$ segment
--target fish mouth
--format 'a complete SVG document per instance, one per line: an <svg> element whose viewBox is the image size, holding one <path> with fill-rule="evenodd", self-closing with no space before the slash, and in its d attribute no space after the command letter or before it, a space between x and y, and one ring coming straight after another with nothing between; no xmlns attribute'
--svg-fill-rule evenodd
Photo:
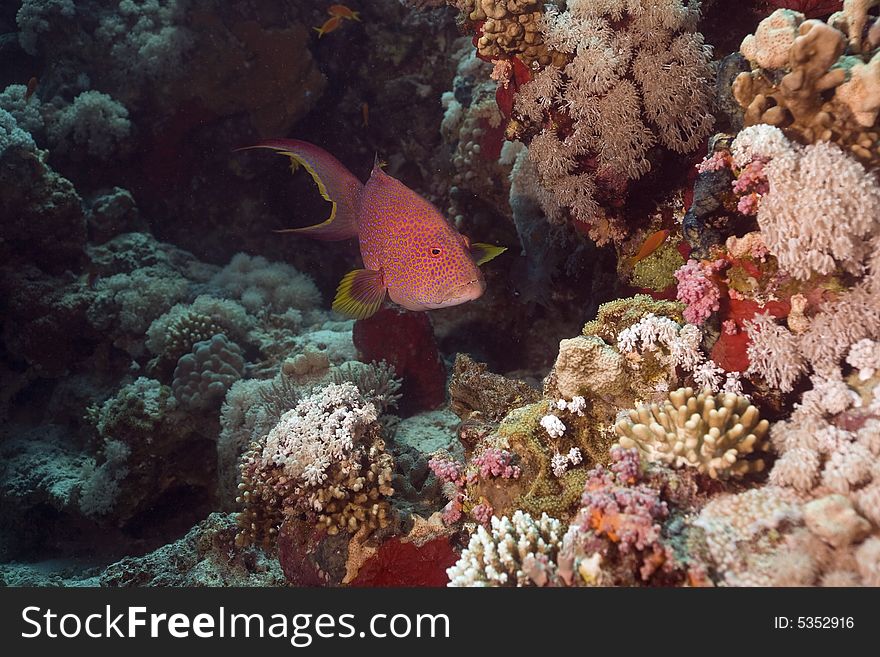
<svg viewBox="0 0 880 657"><path fill-rule="evenodd" d="M441 308L453 306L468 302L479 298L485 290L485 283L482 278L476 278L464 283L463 283L451 289L440 302L425 304L429 308Z"/></svg>

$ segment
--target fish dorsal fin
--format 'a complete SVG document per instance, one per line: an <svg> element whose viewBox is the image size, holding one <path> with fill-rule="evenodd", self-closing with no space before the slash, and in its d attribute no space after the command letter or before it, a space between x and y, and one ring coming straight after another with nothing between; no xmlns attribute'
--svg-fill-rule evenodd
<svg viewBox="0 0 880 657"><path fill-rule="evenodd" d="M477 265L481 265L493 259L507 250L507 248L483 243L474 243L470 245L470 252Z"/></svg>
<svg viewBox="0 0 880 657"><path fill-rule="evenodd" d="M321 223L303 228L278 230L274 232L301 234L317 239L330 241L349 239L358 236L357 216L360 192L363 185L347 168L326 151L312 144L296 140L277 139L259 143L247 148L266 148L290 158L292 173L301 166L307 171L314 181L322 197L331 204L330 217Z"/></svg>
<svg viewBox="0 0 880 657"><path fill-rule="evenodd" d="M333 310L354 319L365 319L376 313L382 305L386 292L381 271L362 269L356 269L345 275L337 288L336 296L332 305Z"/></svg>

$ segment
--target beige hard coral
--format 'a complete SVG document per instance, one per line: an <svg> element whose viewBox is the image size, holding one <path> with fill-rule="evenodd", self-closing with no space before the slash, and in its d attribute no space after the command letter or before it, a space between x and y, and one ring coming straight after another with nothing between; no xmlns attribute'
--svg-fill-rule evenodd
<svg viewBox="0 0 880 657"><path fill-rule="evenodd" d="M749 473L762 471L765 466L763 459L751 456L767 449L766 435L770 423L765 419L759 419L759 410L745 397L731 393L714 394L708 388L698 393L692 388L681 388L669 394L668 400L660 404L642 404L616 423L615 430L620 437L619 444L625 448L638 448L648 460L678 467L694 467L713 478L740 477Z"/></svg>
<svg viewBox="0 0 880 657"><path fill-rule="evenodd" d="M545 385L545 392L566 398L597 395L616 396L625 394L629 383L624 358L616 349L597 336L578 336L560 341L559 352L554 367Z"/></svg>
<svg viewBox="0 0 880 657"><path fill-rule="evenodd" d="M741 44L741 52L752 64L752 71L741 73L734 81L733 90L736 100L745 110L744 121L747 126L763 123L779 127L791 138L804 143L831 141L850 151L865 164L872 166L880 165L880 133L875 126L880 108L880 63L877 59L876 45L870 40L853 39L868 18L844 12L835 15L826 23L819 20L806 20L802 13L780 8L760 23L754 35L748 35Z"/></svg>
<svg viewBox="0 0 880 657"><path fill-rule="evenodd" d="M647 295L637 295L611 301L600 306L596 319L585 323L582 336L560 342L560 350L553 368L545 381L545 396L570 398L581 395L592 401L590 412L601 422L611 424L618 410L633 405L637 400L652 397L658 389L666 390L680 383L674 369L647 351L639 356L621 353L617 343L622 333L651 314L680 324L683 305L679 302L656 300Z"/></svg>
<svg viewBox="0 0 880 657"><path fill-rule="evenodd" d="M798 27L804 19L804 15L799 12L789 9L778 9L759 24L754 34L747 35L741 44L740 51L749 61L757 63L760 67L773 69L784 68L789 62L789 52L798 34Z"/></svg>

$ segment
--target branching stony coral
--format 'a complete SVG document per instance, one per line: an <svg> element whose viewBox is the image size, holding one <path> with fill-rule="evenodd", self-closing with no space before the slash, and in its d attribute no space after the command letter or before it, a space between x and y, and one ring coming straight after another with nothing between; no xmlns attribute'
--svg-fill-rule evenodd
<svg viewBox="0 0 880 657"><path fill-rule="evenodd" d="M661 404L640 405L637 409L629 411L629 417L618 421L614 428L620 437L619 444L625 448L638 448L648 460L678 467L694 467L713 478L736 476L763 470L765 463L760 459L746 459L750 454L766 449L765 438L769 425L766 419L760 420L758 411L747 398L730 393L713 394L708 389L696 394L693 388L682 388L669 394L669 399Z"/></svg>
<svg viewBox="0 0 880 657"><path fill-rule="evenodd" d="M544 514L537 521L528 514L518 510L510 517L491 517L491 529L479 526L456 564L447 571L450 579L449 587L461 587L535 586L541 583L539 565L550 566L554 564L562 542L563 526L559 521ZM533 579L529 572L535 573L537 577Z"/></svg>
<svg viewBox="0 0 880 657"><path fill-rule="evenodd" d="M355 532L364 527L369 530L386 526L389 521L389 505L387 499L394 491L390 484L394 468L393 458L384 451L384 442L380 437L375 406L363 400L353 383L331 384L302 399L295 408L284 415L268 435L253 443L242 459L239 503L245 506L238 519L242 529L237 539L239 545L258 541L269 546L283 520L301 517L311 520L332 534L342 531Z"/></svg>

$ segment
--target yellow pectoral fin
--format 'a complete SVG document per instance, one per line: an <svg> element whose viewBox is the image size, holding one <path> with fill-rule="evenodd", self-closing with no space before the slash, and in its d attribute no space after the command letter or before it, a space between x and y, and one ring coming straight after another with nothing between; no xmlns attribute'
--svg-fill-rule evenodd
<svg viewBox="0 0 880 657"><path fill-rule="evenodd" d="M382 272L364 269L359 269L348 273L340 283L332 306L333 310L354 319L365 319L376 313L381 306L386 292L382 278Z"/></svg>
<svg viewBox="0 0 880 657"><path fill-rule="evenodd" d="M481 265L493 259L507 250L507 248L483 243L475 243L470 245L470 252L477 265Z"/></svg>

